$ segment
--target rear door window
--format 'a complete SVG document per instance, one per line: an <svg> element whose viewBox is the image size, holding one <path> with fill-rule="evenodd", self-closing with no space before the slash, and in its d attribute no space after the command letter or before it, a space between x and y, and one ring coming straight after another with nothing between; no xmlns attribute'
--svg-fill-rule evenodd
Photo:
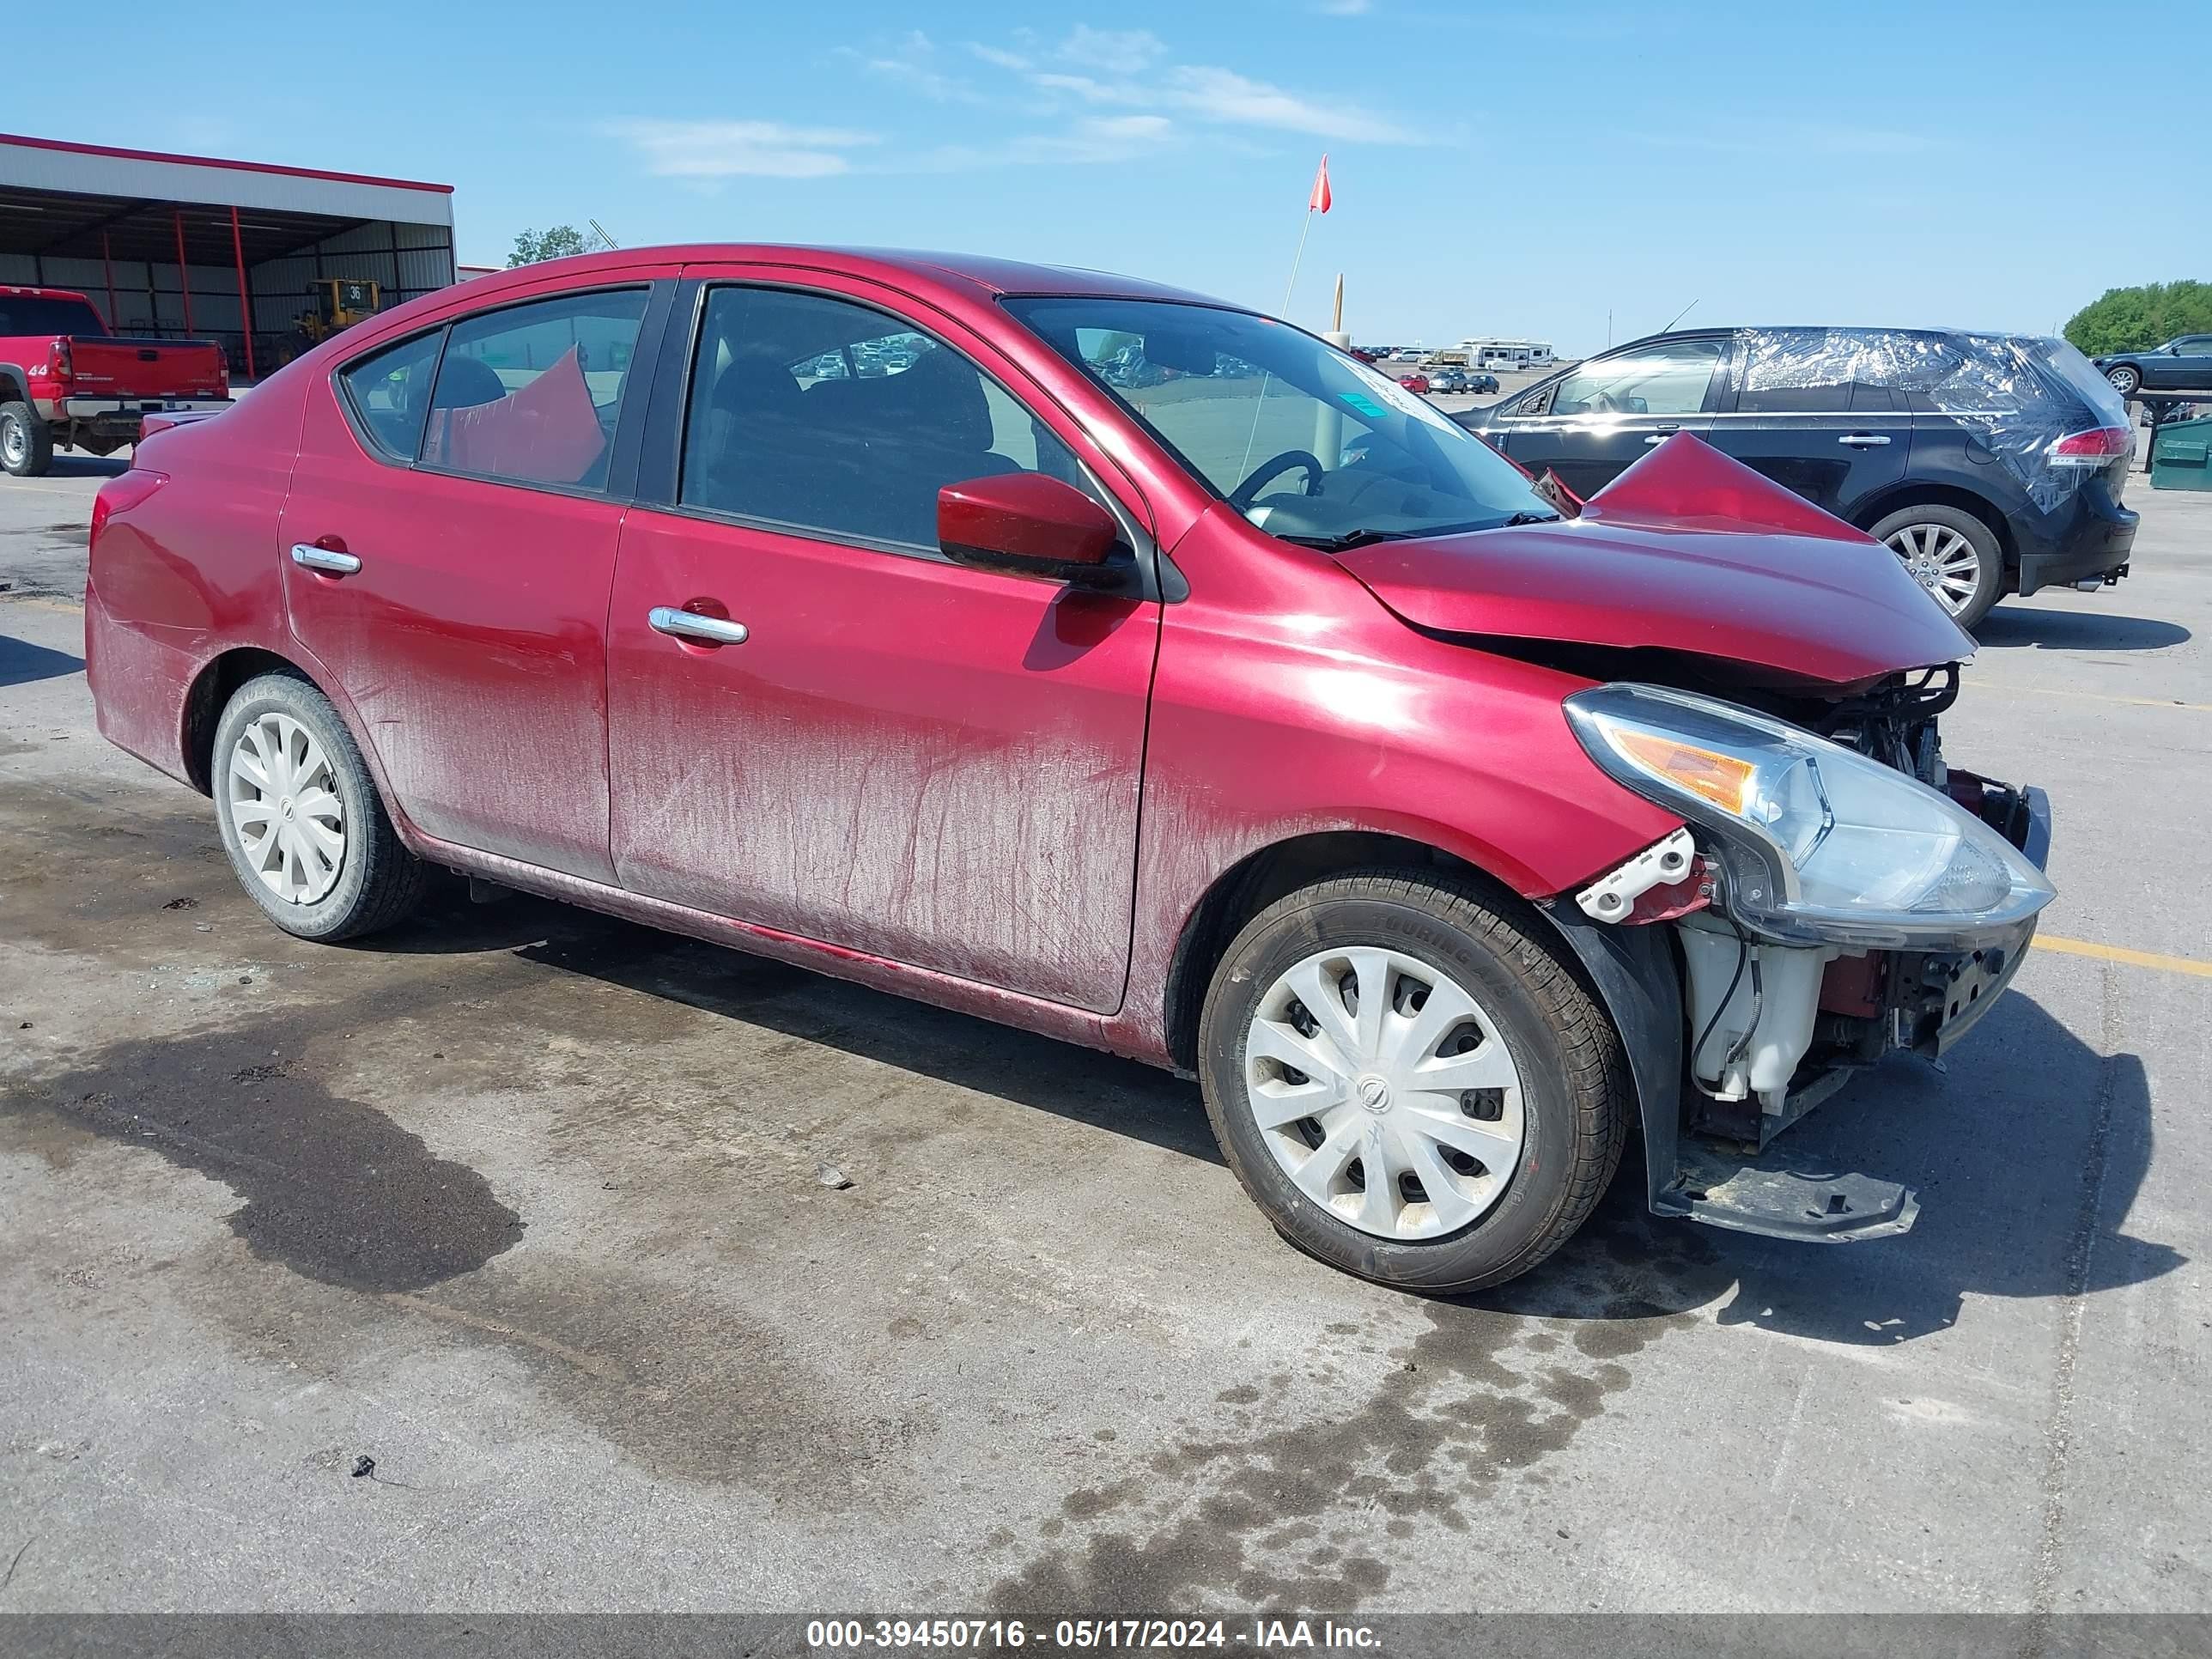
<svg viewBox="0 0 2212 1659"><path fill-rule="evenodd" d="M339 376L360 430L387 459L410 464L416 459L430 400L430 380L435 372L443 330L435 330L386 349L347 367Z"/></svg>
<svg viewBox="0 0 2212 1659"><path fill-rule="evenodd" d="M604 489L617 427L648 295L643 287L535 301L464 319L452 325L430 402L421 458L424 465L487 479L597 491Z"/></svg>

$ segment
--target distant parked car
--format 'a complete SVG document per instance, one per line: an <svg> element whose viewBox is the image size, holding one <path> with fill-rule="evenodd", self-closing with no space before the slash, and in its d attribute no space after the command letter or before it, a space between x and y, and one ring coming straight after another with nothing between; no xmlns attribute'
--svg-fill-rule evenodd
<svg viewBox="0 0 2212 1659"><path fill-rule="evenodd" d="M1636 341L1583 362L1504 402L1457 417L1534 474L1549 471L1584 499L1675 431L1689 431L1885 543L1961 625L1973 627L2004 594L2117 580L2126 573L2138 517L2120 503L2134 440L2124 402L2089 361L2063 339L1920 330L1796 328L1684 331Z"/></svg>
<svg viewBox="0 0 2212 1659"><path fill-rule="evenodd" d="M1418 393L1428 393L1431 388L1431 382L1424 373L1416 372L1400 375L1398 383L1406 390Z"/></svg>
<svg viewBox="0 0 2212 1659"><path fill-rule="evenodd" d="M1425 371L1430 382L1430 391L1437 393L1460 393L1467 391L1467 379L1463 372L1455 368L1443 367Z"/></svg>
<svg viewBox="0 0 2212 1659"><path fill-rule="evenodd" d="M1497 395L1501 387L1495 374L1486 372L1470 372L1466 377L1466 391L1472 393Z"/></svg>
<svg viewBox="0 0 2212 1659"><path fill-rule="evenodd" d="M1416 363L1419 362L1423 355L1421 351L1417 349L1400 349L1391 354L1390 361L1401 362Z"/></svg>
<svg viewBox="0 0 2212 1659"><path fill-rule="evenodd" d="M2182 335L2165 343L2143 351L2103 356L2093 360L2095 367L2124 399L2142 392L2170 390L2203 391L2212 387L2212 334Z"/></svg>

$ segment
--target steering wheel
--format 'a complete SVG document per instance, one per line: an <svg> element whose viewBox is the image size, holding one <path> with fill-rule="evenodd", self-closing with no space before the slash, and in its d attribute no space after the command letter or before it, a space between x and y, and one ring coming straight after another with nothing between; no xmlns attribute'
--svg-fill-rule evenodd
<svg viewBox="0 0 2212 1659"><path fill-rule="evenodd" d="M1229 503L1241 512L1249 511L1261 487L1292 466L1303 466L1307 475L1305 493L1310 496L1326 471L1319 459L1304 449L1286 450L1264 462L1229 495Z"/></svg>

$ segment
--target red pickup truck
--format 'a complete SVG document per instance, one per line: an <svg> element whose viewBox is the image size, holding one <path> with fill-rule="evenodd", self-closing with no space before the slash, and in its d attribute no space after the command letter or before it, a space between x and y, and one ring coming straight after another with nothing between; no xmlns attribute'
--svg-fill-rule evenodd
<svg viewBox="0 0 2212 1659"><path fill-rule="evenodd" d="M208 341L158 340L112 336L92 302L82 294L58 289L0 285L0 471L18 477L46 472L57 445L103 456L138 441L146 415L222 409L230 402L227 364L220 345Z"/></svg>

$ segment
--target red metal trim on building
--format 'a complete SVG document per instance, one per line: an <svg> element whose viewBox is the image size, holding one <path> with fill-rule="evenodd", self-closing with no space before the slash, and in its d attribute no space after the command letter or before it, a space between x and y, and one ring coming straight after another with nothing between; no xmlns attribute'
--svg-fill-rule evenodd
<svg viewBox="0 0 2212 1659"><path fill-rule="evenodd" d="M191 166L206 167L258 173L311 179L452 194L454 185L373 175L114 147L0 133L0 145L15 145L61 152Z"/></svg>

